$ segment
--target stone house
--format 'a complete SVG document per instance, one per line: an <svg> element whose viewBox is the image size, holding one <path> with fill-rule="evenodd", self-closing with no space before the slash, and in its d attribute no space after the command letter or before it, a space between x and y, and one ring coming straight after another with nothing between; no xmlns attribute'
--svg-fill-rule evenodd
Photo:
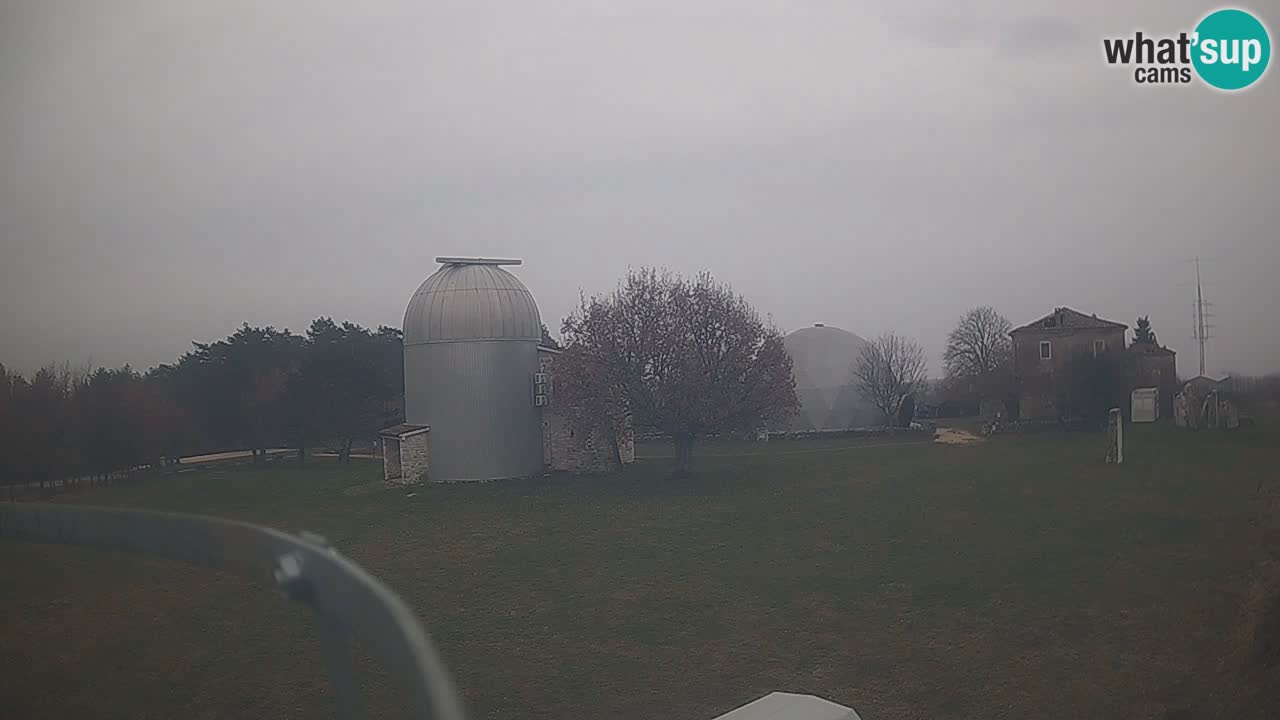
<svg viewBox="0 0 1280 720"><path fill-rule="evenodd" d="M1026 420L1051 420L1078 415L1087 411L1082 405L1080 385L1098 385L1096 379L1117 378L1122 373L1126 325L1061 306L1046 316L1011 331L1013 350L1013 370L1018 389L1019 418ZM1112 388L1099 388L1098 392L1104 396L1115 393Z"/></svg>
<svg viewBox="0 0 1280 720"><path fill-rule="evenodd" d="M1178 390L1175 352L1154 342L1126 344L1127 325L1060 306L1048 315L1011 331L1013 350L1013 369L1018 388L1019 419L1041 421L1104 413L1108 407L1120 407L1127 415L1130 405L1126 400L1134 388L1159 387L1162 416L1171 417L1173 399Z"/></svg>
<svg viewBox="0 0 1280 720"><path fill-rule="evenodd" d="M634 433L629 422L625 421L622 436L614 440L600 426L585 432L571 421L569 410L555 400L555 359L563 351L543 345L538 348L539 353L540 383L535 383L543 392L541 401L543 429L544 464L549 470L577 473L608 472L620 469L619 464L635 462Z"/></svg>

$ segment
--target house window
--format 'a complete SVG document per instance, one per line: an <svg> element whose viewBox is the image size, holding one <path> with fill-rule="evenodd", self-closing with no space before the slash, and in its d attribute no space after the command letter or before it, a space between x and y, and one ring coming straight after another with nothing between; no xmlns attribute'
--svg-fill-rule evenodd
<svg viewBox="0 0 1280 720"><path fill-rule="evenodd" d="M1045 360L1051 359L1051 342L1046 340L1044 341L1040 341L1039 346L1039 355L1040 359Z"/></svg>
<svg viewBox="0 0 1280 720"><path fill-rule="evenodd" d="M1095 339L1093 342L1093 354L1095 358L1104 353L1106 349L1106 344L1104 339Z"/></svg>

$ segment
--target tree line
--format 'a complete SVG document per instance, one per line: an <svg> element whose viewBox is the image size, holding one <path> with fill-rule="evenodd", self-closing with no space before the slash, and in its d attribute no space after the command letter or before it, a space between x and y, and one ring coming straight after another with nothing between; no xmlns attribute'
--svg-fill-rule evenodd
<svg viewBox="0 0 1280 720"><path fill-rule="evenodd" d="M906 424L914 413L916 396L930 390L935 401L946 401L977 414L981 399L998 399L1011 409L1016 406L1016 382L1012 367L1013 352L1010 334L1012 327L1009 321L991 306L977 306L966 311L948 335L943 356L944 374L941 380L930 385L923 347L916 340L891 332L884 333L868 343L854 361L850 373L850 383L881 413L885 423Z"/></svg>
<svg viewBox="0 0 1280 720"><path fill-rule="evenodd" d="M688 278L652 267L630 271L613 291L581 299L578 308L565 319L562 329L565 353L557 363L557 398L571 408L575 424L615 440L628 426L669 436L674 443L676 475L688 474L694 440L711 435L746 435L784 425L799 408L791 359L785 349L780 331L727 285L704 273ZM981 397L1014 398L1010 322L989 306L969 309L949 335L945 355L945 379L938 384L939 395L973 400L975 414ZM928 389L927 364L920 342L889 331L869 342L857 357L849 359L849 383L879 411L885 424L907 424L913 416L915 395Z"/></svg>
<svg viewBox="0 0 1280 720"><path fill-rule="evenodd" d="M564 353L556 364L556 399L570 410L573 422L586 432L599 432L614 441L628 428L668 435L674 442L676 475L688 474L695 440L711 435L748 435L782 425L799 409L791 359L784 347L781 332L729 286L704 273L689 278L651 267L630 271L613 291L584 298L563 323ZM947 395L1009 393L1013 390L1009 322L989 306L969 310L948 337L942 388ZM921 344L890 331L870 342L857 358L850 358L850 383L881 412L885 424L911 419L912 398L927 387L927 366Z"/></svg>
<svg viewBox="0 0 1280 720"><path fill-rule="evenodd" d="M324 317L315 320L304 334L245 324L225 339L196 344L177 361L140 373L130 367L75 370L67 365L43 368L27 376L0 366L0 483L47 486L79 477L94 483L140 467L156 467L181 456L249 448L256 462L264 462L268 447L294 447L301 462L310 448L332 447L343 462L350 457L353 441L402 420L403 372L402 331L384 326L374 330Z"/></svg>
<svg viewBox="0 0 1280 720"><path fill-rule="evenodd" d="M28 377L0 367L0 482L43 485L73 478L103 478L187 455L249 448L256 463L265 461L268 448L292 447L302 463L309 448L331 447L342 462L350 458L353 442L403 420L403 346L401 330L381 325L375 330L321 316L303 334L246 324L224 339L194 346L175 362L140 373L128 367L75 372L66 366L43 368ZM799 408L791 362L778 329L729 286L704 273L688 278L651 267L630 271L613 291L583 299L562 325L563 354L556 364L557 397L581 428L616 440L630 430L659 432L674 439L677 475L688 473L695 439L712 435L749 435L785 423ZM949 335L944 355L945 377L935 389L944 398L1016 398L1008 320L986 305L966 312ZM923 348L915 340L887 332L868 344L850 366L850 381L882 414L886 424L910 422L915 396L928 386ZM1155 341L1148 322L1139 322L1138 341ZM542 327L543 344L559 345Z"/></svg>

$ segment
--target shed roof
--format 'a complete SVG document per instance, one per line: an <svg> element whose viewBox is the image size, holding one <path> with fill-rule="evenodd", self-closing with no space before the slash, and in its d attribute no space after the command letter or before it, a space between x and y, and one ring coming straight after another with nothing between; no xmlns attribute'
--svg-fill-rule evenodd
<svg viewBox="0 0 1280 720"><path fill-rule="evenodd" d="M378 432L380 436L391 437L403 437L416 434L421 432L425 432L429 430L429 426L416 424L402 423L384 429Z"/></svg>
<svg viewBox="0 0 1280 720"><path fill-rule="evenodd" d="M1012 330L1011 334L1027 331L1036 331L1066 329L1128 329L1127 325L1099 318L1095 315L1086 314L1067 307L1058 307L1051 313L1037 320Z"/></svg>

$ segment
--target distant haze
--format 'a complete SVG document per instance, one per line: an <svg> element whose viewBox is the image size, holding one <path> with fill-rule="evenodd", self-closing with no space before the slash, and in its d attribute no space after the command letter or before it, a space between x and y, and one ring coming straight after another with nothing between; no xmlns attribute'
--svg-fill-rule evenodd
<svg viewBox="0 0 1280 720"><path fill-rule="evenodd" d="M939 375L944 336L968 306L991 303L1018 326L1063 305L1129 324L1148 313L1160 340L1178 351L1181 373L1196 374L1192 328L1193 256L1205 256L1206 293L1217 314L1210 373L1280 371L1280 182L1280 62L1250 91L1230 96L1198 86L1140 87L1130 71L1103 63L1101 39L1141 29L1160 34L1188 30L1212 5L1178 0L1127 2L752 2L748 0L524 3L214 2L6 0L0 13L0 360L23 371L54 361L145 367L175 359L195 340L222 338L244 321L302 331L316 315L399 327L406 302L441 254L514 256L553 333L579 295L609 289L630 265L663 265L686 273L709 268L787 330L823 321L869 338L890 329L919 339ZM1280 4L1257 2L1277 42Z"/></svg>

